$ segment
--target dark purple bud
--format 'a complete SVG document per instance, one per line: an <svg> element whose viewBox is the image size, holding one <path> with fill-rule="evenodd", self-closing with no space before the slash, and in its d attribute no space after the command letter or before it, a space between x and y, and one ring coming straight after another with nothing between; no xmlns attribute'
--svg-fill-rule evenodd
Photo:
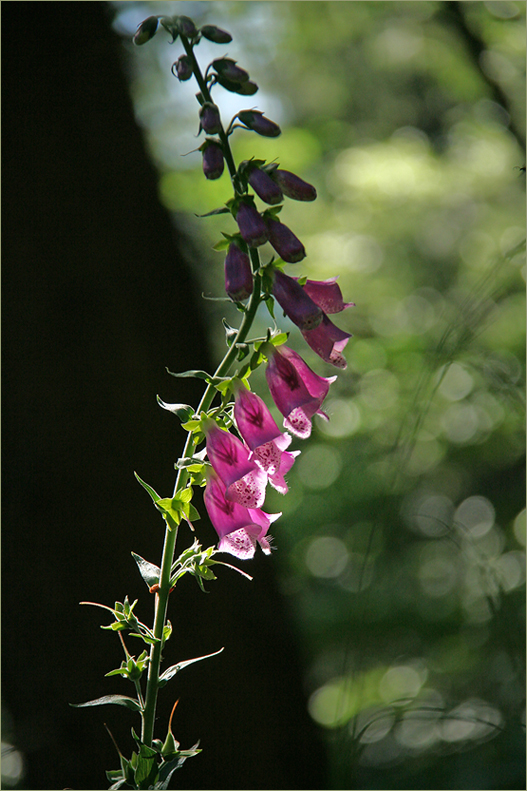
<svg viewBox="0 0 527 791"><path fill-rule="evenodd" d="M227 90L242 95L253 95L257 92L258 88L257 84L249 80L241 83L234 82L225 78L221 74L217 74L216 79L217 83Z"/></svg>
<svg viewBox="0 0 527 791"><path fill-rule="evenodd" d="M183 35L188 38L193 38L197 36L197 30L193 20L186 16L182 15L174 16L174 21L180 35Z"/></svg>
<svg viewBox="0 0 527 791"><path fill-rule="evenodd" d="M223 152L221 146L214 141L206 141L200 150L202 151L202 160L203 172L207 179L212 180L219 178L222 174L224 169L224 161Z"/></svg>
<svg viewBox="0 0 527 791"><path fill-rule="evenodd" d="M133 38L133 43L136 45L142 45L154 37L158 27L158 17L154 16L150 16L140 24L136 33Z"/></svg>
<svg viewBox="0 0 527 791"><path fill-rule="evenodd" d="M280 187L284 195L292 199L302 201L312 201L316 199L317 195L315 187L308 183L289 171L277 169L272 173L272 177Z"/></svg>
<svg viewBox="0 0 527 791"><path fill-rule="evenodd" d="M214 25L204 25L200 30L202 36L211 41L215 43L223 44L228 43L232 41L232 36L226 31Z"/></svg>
<svg viewBox="0 0 527 791"><path fill-rule="evenodd" d="M302 260L306 255L304 246L301 242L286 225L275 219L267 218L267 225L269 232L269 240L272 246L284 261L291 263L295 263Z"/></svg>
<svg viewBox="0 0 527 791"><path fill-rule="evenodd" d="M216 72L222 76L226 80L236 83L242 83L249 80L249 74L243 69L237 66L235 60L228 58L221 58L213 61L212 65Z"/></svg>
<svg viewBox="0 0 527 791"><path fill-rule="evenodd" d="M265 117L261 112L254 110L242 110L237 116L240 121L248 128L263 136L270 137L275 137L281 134L281 128L274 122Z"/></svg>
<svg viewBox="0 0 527 791"><path fill-rule="evenodd" d="M186 55L181 55L179 59L172 65L171 70L174 75L181 81L186 81L191 78L193 72L191 59Z"/></svg>
<svg viewBox="0 0 527 791"><path fill-rule="evenodd" d="M265 243L269 238L269 233L268 228L264 220L255 207L242 201L237 211L236 220L242 237L247 244L252 247L256 247Z"/></svg>
<svg viewBox="0 0 527 791"><path fill-rule="evenodd" d="M280 203L283 198L280 188L266 172L255 166L251 171L248 180L249 184L260 198L269 205L274 205Z"/></svg>
<svg viewBox="0 0 527 791"><path fill-rule="evenodd" d="M228 296L235 302L241 301L246 299L252 294L253 286L253 276L249 256L241 250L236 243L232 242L229 246L225 261L225 289Z"/></svg>
<svg viewBox="0 0 527 791"><path fill-rule="evenodd" d="M314 330L321 322L324 315L321 309L308 295L296 280L286 275L281 271L277 269L274 273L272 292L286 314L302 331Z"/></svg>
<svg viewBox="0 0 527 791"><path fill-rule="evenodd" d="M200 121L200 129L202 129L208 134L215 134L221 131L222 129L219 110L217 106L213 103L205 102L200 109L199 113Z"/></svg>

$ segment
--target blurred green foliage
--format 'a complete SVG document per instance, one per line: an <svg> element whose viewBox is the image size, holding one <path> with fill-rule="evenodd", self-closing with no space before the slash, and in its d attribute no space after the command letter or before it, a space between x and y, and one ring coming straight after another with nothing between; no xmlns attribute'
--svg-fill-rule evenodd
<svg viewBox="0 0 527 791"><path fill-rule="evenodd" d="M237 130L232 139L236 161L252 157L275 160L317 186L315 204L286 203L281 217L304 242L309 256L289 273L319 279L338 275L344 298L358 305L335 318L338 325L355 335L347 347L348 370L340 372L326 403L331 422L320 421L289 476L290 492L284 499L270 492L265 509L284 513L275 530L280 580L301 634L309 712L325 731L333 758L331 788L524 788L524 663L525 501L524 492L525 226L524 147L525 129L525 2L285 2L117 3L116 28L127 37L151 13L180 13L227 28L235 38L227 50L261 87L249 100L217 88L216 97L225 121L245 106L257 107L283 127L282 136L272 140ZM195 217L219 206L232 195L228 175L207 184L196 152L197 119L193 86L170 77L170 65L180 53L161 36L127 60L138 117L160 171L160 198L174 213L206 295L223 295L223 255L210 249L231 220ZM221 317L234 324L237 310L226 302L204 302L210 315L211 341L222 354ZM310 351L287 318L277 323L291 333L290 342L319 374L333 375ZM218 53L205 40L197 51L203 67ZM259 320L262 331L270 320L263 309Z"/></svg>

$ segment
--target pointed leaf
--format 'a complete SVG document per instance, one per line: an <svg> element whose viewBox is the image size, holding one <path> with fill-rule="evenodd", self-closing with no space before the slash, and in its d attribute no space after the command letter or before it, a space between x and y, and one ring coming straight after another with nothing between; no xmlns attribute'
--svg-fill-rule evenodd
<svg viewBox="0 0 527 791"><path fill-rule="evenodd" d="M70 704L70 706L78 708L111 704L124 706L134 711L141 711L141 707L137 700L121 695L107 695L94 700L79 704Z"/></svg>
<svg viewBox="0 0 527 791"><path fill-rule="evenodd" d="M140 556L133 552L132 555L137 564L142 577L149 588L153 585L159 583L160 573L160 568L157 566L147 561Z"/></svg>
<svg viewBox="0 0 527 791"><path fill-rule="evenodd" d="M164 402L157 394L156 398L159 405L163 408L175 414L179 419L183 421L187 421L191 417L195 410L190 405L178 403L173 404Z"/></svg>
<svg viewBox="0 0 527 791"><path fill-rule="evenodd" d="M158 503L156 502L161 498L155 491L154 489L147 484L134 472L135 477L150 495L154 503Z"/></svg>
<svg viewBox="0 0 527 791"><path fill-rule="evenodd" d="M206 372L202 370L189 370L182 372L177 373L173 372L166 368L167 372L171 375L175 377L182 378L197 378L202 379L208 382L212 381L212 376Z"/></svg>
<svg viewBox="0 0 527 791"><path fill-rule="evenodd" d="M200 215L196 215L197 217L202 218L221 214L230 213L230 209L225 207L221 207L221 208L216 209L204 214Z"/></svg>
<svg viewBox="0 0 527 791"><path fill-rule="evenodd" d="M160 675L159 682L165 683L169 680L178 672L182 669L194 663L211 657L217 655L222 652L224 648L208 655L203 656L184 661L177 664L171 666Z"/></svg>

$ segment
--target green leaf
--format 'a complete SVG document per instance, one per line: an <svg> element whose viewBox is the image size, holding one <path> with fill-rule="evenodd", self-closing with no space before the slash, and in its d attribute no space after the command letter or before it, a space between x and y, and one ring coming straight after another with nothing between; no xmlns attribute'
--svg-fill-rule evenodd
<svg viewBox="0 0 527 791"><path fill-rule="evenodd" d="M159 405L163 408L175 414L179 419L183 421L187 421L191 416L194 412L193 407L189 406L191 405L177 403L173 404L165 403L157 394L156 398Z"/></svg>
<svg viewBox="0 0 527 791"><path fill-rule="evenodd" d="M157 503L158 500L160 500L160 496L155 492L155 490L147 484L134 472L135 477L150 495L154 503Z"/></svg>
<svg viewBox="0 0 527 791"><path fill-rule="evenodd" d="M111 704L124 706L133 711L141 711L141 707L137 700L121 695L107 695L94 700L79 704L68 704L71 706L76 708L97 706Z"/></svg>
<svg viewBox="0 0 527 791"><path fill-rule="evenodd" d="M193 504L189 503L189 511L187 515L189 520L192 522L199 520L201 518L199 513L195 507L194 508Z"/></svg>
<svg viewBox="0 0 527 791"><path fill-rule="evenodd" d="M184 661L177 664L171 666L165 670L159 678L159 682L164 684L174 676L178 672L188 666L199 661L206 659L219 654L225 649L223 648L208 655L203 656Z"/></svg>
<svg viewBox="0 0 527 791"><path fill-rule="evenodd" d="M197 214L195 216L202 218L221 214L230 213L230 209L226 207L222 207L217 209L216 209L209 212L201 215Z"/></svg>
<svg viewBox="0 0 527 791"><path fill-rule="evenodd" d="M273 297L265 300L265 303L272 318L275 319L274 312L274 301Z"/></svg>
<svg viewBox="0 0 527 791"><path fill-rule="evenodd" d="M279 346L287 342L289 335L289 333L282 332L270 338L270 342L274 345L272 346Z"/></svg>
<svg viewBox="0 0 527 791"><path fill-rule="evenodd" d="M160 573L160 568L157 566L147 561L140 556L133 552L132 555L137 564L142 577L149 588L153 585L159 583Z"/></svg>
<svg viewBox="0 0 527 791"><path fill-rule="evenodd" d="M212 249L219 252L228 249L230 243L229 239L225 238L226 239L219 240L215 245L214 244Z"/></svg>
<svg viewBox="0 0 527 791"><path fill-rule="evenodd" d="M171 375L178 378L196 378L204 380L210 383L213 377L205 371L201 370L188 370L183 372L177 373L173 372L166 368L167 372Z"/></svg>

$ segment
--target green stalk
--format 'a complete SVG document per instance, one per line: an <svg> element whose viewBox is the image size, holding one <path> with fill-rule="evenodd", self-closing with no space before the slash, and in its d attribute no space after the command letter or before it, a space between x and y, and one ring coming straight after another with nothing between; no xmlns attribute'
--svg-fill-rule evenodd
<svg viewBox="0 0 527 791"><path fill-rule="evenodd" d="M163 632L165 627L170 586L170 577L175 551L178 529L170 529L167 524L165 534L158 593L156 595L154 626L153 632L157 642L151 646L144 708L142 715L142 741L151 748L153 738L158 694ZM260 262L258 251L250 247L249 252L254 274L254 285L252 295L235 339L214 373L214 377L220 377L227 374L238 353L237 344L244 342L248 335L261 300L261 278L258 273ZM211 97L193 52L193 48L185 37L180 36L187 54L191 59L195 76L205 101L211 101ZM219 134L235 191L236 168L227 136L223 129ZM218 391L209 383L196 410L198 414L209 409ZM174 494L187 483L188 471L179 469L177 475L174 490ZM189 431L182 455L183 458L192 456L192 435Z"/></svg>

